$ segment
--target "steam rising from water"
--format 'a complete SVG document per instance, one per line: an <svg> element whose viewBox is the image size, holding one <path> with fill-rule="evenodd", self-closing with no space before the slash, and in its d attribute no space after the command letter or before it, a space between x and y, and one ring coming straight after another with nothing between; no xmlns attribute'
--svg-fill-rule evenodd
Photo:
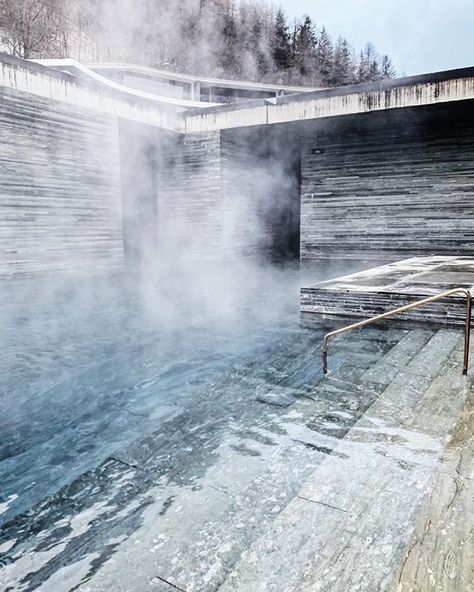
<svg viewBox="0 0 474 592"><path fill-rule="evenodd" d="M255 292L254 287L271 262L299 259L299 184L300 166L299 137L277 130L240 130L182 138L144 126L121 122L120 129L122 160L122 202L126 268L137 278L144 300L150 309L160 310L160 318L166 318L165 310L176 320L181 302L189 318L189 310L196 308L200 319L211 317L232 320ZM274 293L278 302L278 289L269 278L268 291Z"/></svg>

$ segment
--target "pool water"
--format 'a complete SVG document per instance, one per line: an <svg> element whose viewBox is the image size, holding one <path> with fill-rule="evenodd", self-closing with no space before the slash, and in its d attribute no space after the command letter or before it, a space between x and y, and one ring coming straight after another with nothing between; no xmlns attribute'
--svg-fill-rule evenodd
<svg viewBox="0 0 474 592"><path fill-rule="evenodd" d="M147 550L155 549L153 575L143 576L153 590L168 581L163 574L193 540L197 549L183 560L182 568L197 575L194 589L214 590L242 552L297 493L303 482L378 396L357 383L359 377L406 333L401 329L367 329L343 344L335 342L330 359L334 380L326 384L322 379L320 352L322 335L328 326L302 326L299 314L299 286L374 265L366 262L351 262L349 268L339 265L260 267L249 265L161 270L157 273L94 279L26 280L4 283L0 296L3 338L0 362L0 590L49 590L136 589L129 580L97 588L88 583L134 533L142 533ZM214 562L208 582L203 576L202 562L212 556Z"/></svg>

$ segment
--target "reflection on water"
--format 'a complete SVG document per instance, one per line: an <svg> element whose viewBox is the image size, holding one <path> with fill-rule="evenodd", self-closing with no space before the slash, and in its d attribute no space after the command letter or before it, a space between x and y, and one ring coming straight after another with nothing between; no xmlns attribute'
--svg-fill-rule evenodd
<svg viewBox="0 0 474 592"><path fill-rule="evenodd" d="M71 590L94 574L134 532L151 524L162 524L147 543L162 564L173 561L180 541L193 536L206 541L202 551L226 558L220 569L225 572L268 522L283 509L309 475L379 394L358 382L364 371L399 340L405 332L367 330L344 349L333 348L333 380L321 382L320 353L322 328L304 328L299 325L298 296L299 286L371 265L351 262L350 269L334 266L267 268L232 266L212 270L191 268L142 277L66 281L52 286L50 281L28 280L3 285L0 298L3 336L0 364L1 422L0 451L0 567L0 590ZM214 517L212 531L203 536L207 514Z"/></svg>

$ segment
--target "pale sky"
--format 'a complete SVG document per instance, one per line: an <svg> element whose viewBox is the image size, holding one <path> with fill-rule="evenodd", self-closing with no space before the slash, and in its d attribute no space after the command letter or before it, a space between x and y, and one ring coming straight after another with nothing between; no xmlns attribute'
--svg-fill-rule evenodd
<svg viewBox="0 0 474 592"><path fill-rule="evenodd" d="M341 33L359 50L367 41L373 42L379 52L389 54L400 74L411 75L474 65L474 0L276 0L275 5L281 5L290 18L297 17L308 14L318 26L325 25L334 39Z"/></svg>

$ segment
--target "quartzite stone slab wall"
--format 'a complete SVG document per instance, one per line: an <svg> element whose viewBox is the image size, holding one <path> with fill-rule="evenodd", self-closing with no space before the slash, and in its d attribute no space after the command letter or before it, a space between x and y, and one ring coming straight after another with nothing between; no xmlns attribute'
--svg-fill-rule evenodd
<svg viewBox="0 0 474 592"><path fill-rule="evenodd" d="M474 255L474 120L471 101L455 106L397 110L390 113L361 115L317 122L306 125L302 148L301 231L301 255L302 259L323 258L379 259L395 260L417 255Z"/></svg>
<svg viewBox="0 0 474 592"><path fill-rule="evenodd" d="M116 118L6 88L0 89L0 276L27 275L42 273L112 270L121 267L123 260L122 218L120 192L118 131Z"/></svg>

